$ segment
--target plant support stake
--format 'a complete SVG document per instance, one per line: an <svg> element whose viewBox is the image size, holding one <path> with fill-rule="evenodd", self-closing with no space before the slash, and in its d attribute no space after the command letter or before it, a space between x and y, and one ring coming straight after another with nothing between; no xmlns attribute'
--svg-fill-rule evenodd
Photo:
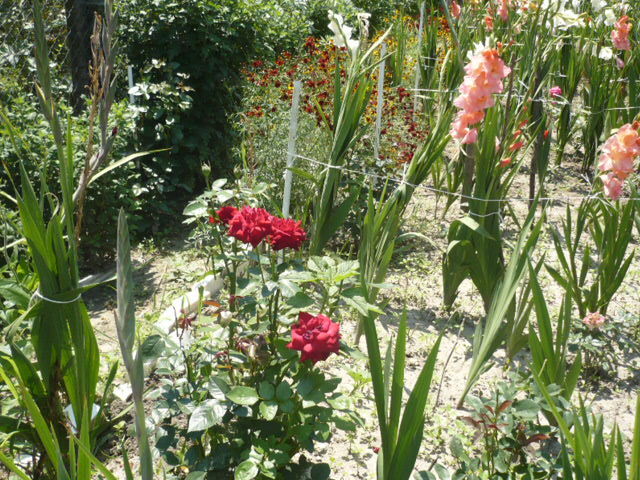
<svg viewBox="0 0 640 480"><path fill-rule="evenodd" d="M296 146L299 111L299 103L302 86L301 80L295 80L294 85L290 121L290 126L288 142L287 165L285 176L283 200L283 206L282 210L284 218L289 218L290 214L290 204L291 190L293 177L291 169L293 165L296 154Z"/></svg>
<svg viewBox="0 0 640 480"><path fill-rule="evenodd" d="M382 60L380 63L377 90L376 120L375 129L374 157L379 160L382 115L383 111L384 97L385 62L384 58L387 50L386 43L383 43L381 47L381 56Z"/></svg>
<svg viewBox="0 0 640 480"><path fill-rule="evenodd" d="M416 63L416 69L414 91L413 116L414 121L415 119L418 103L418 96L419 94L418 89L420 84L421 76L421 70L420 65L421 61L420 56L422 53L422 45L424 24L425 8L425 2L422 2L420 6L420 15L418 35L418 60Z"/></svg>
<svg viewBox="0 0 640 480"><path fill-rule="evenodd" d="M127 68L128 76L129 95L130 103L131 105L135 105L136 101L135 102L135 97L136 96L131 93L135 85L134 83L133 74L133 70L132 66L129 65Z"/></svg>

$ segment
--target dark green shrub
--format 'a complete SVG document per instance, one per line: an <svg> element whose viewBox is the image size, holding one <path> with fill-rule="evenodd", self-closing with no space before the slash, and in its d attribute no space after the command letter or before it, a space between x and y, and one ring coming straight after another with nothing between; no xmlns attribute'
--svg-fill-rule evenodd
<svg viewBox="0 0 640 480"><path fill-rule="evenodd" d="M233 163L231 152L236 139L228 118L239 106L242 66L250 59L266 56L271 58L276 52L300 46L311 28L293 0L283 0L267 2L255 0L232 0L176 2L164 2L156 0L124 0L121 9L121 46L138 77L135 92L139 99L141 114L138 127L137 148L142 150L171 147L170 151L155 155L142 161L150 170L142 172L143 181L152 183L147 189L157 188L165 198L152 203L157 207L169 196L178 201L202 186L201 165L210 164L216 177L229 172Z"/></svg>

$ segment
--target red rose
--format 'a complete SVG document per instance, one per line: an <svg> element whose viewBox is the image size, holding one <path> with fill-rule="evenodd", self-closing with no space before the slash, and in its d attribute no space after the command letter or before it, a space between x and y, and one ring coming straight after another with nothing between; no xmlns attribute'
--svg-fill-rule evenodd
<svg viewBox="0 0 640 480"><path fill-rule="evenodd" d="M238 213L238 208L231 206L225 206L217 210L216 214L219 220L224 224L228 225L232 218Z"/></svg>
<svg viewBox="0 0 640 480"><path fill-rule="evenodd" d="M271 234L272 215L262 208L255 208L246 206L237 212L229 222L229 230L228 234L245 243L251 244L255 248L264 239Z"/></svg>
<svg viewBox="0 0 640 480"><path fill-rule="evenodd" d="M340 329L340 325L334 322L326 316L321 314L315 317L310 314L302 311L299 315L299 322L292 327L292 340L286 347L293 350L298 350L302 352L301 361L311 360L313 364L321 360L326 360L331 353L336 353L339 351Z"/></svg>
<svg viewBox="0 0 640 480"><path fill-rule="evenodd" d="M274 217L271 226L272 231L269 240L269 242L275 251L287 248L299 249L301 245L306 239L307 235L305 231L301 226L301 222L289 219Z"/></svg>

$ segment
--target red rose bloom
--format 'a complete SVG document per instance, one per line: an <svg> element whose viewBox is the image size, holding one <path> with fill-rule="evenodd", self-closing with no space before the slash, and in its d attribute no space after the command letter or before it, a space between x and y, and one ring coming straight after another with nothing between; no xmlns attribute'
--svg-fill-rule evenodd
<svg viewBox="0 0 640 480"><path fill-rule="evenodd" d="M339 351L340 329L340 325L334 322L326 316L321 314L315 317L310 314L302 311L299 315L299 322L292 327L292 340L286 347L293 350L298 350L302 352L301 361L311 360L314 363L328 358L331 353L336 353Z"/></svg>
<svg viewBox="0 0 640 480"><path fill-rule="evenodd" d="M272 230L269 241L274 250L278 251L287 248L299 249L301 245L306 239L307 235L305 231L301 226L301 222L289 219L274 217L271 226Z"/></svg>
<svg viewBox="0 0 640 480"><path fill-rule="evenodd" d="M251 244L255 248L264 239L271 234L272 215L262 208L256 208L245 206L233 216L229 222L229 230L228 234L245 243Z"/></svg>
<svg viewBox="0 0 640 480"><path fill-rule="evenodd" d="M238 213L238 208L231 206L225 206L217 210L216 214L219 220L224 224L228 225L232 218Z"/></svg>

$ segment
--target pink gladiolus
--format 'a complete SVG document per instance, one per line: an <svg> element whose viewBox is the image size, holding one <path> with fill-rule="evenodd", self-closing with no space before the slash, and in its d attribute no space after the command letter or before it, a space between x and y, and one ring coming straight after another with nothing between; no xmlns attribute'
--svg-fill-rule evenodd
<svg viewBox="0 0 640 480"><path fill-rule="evenodd" d="M498 13L503 21L507 21L509 16L508 4L508 0L501 0L500 6L498 10Z"/></svg>
<svg viewBox="0 0 640 480"><path fill-rule="evenodd" d="M495 102L492 95L503 91L503 85L502 81L512 70L503 63L496 49L483 47L475 52L470 61L464 68L466 75L459 89L460 95L453 101L454 105L460 109L457 114L452 124L451 133L452 137L464 144L476 143L478 136L478 130L470 127L482 121L485 115L484 110L494 105Z"/></svg>
<svg viewBox="0 0 640 480"><path fill-rule="evenodd" d="M592 312L587 315L582 321L590 330L598 329L604 325L606 320L605 316L598 312Z"/></svg>
<svg viewBox="0 0 640 480"><path fill-rule="evenodd" d="M608 139L605 143L600 157L598 166L600 170L604 172L611 171L621 180L625 180L634 170L634 160L640 153L640 136L638 133L638 125L626 124L619 128L617 132Z"/></svg>
<svg viewBox="0 0 640 480"><path fill-rule="evenodd" d="M635 160L640 154L640 136L638 132L639 122L632 124L626 124L619 128L617 132L608 139L603 146L602 153L599 159L598 167L604 174L600 176L604 186L605 194L614 200L618 199L621 195L625 179L635 170L634 165Z"/></svg>
<svg viewBox="0 0 640 480"><path fill-rule="evenodd" d="M610 199L615 201L619 199L622 194L624 182L612 173L607 173L609 174L599 176L603 183L603 188L605 193Z"/></svg>
<svg viewBox="0 0 640 480"><path fill-rule="evenodd" d="M550 96L554 98L556 98L562 96L563 92L561 87L559 86L553 86L549 91Z"/></svg>
<svg viewBox="0 0 640 480"><path fill-rule="evenodd" d="M629 21L629 17L625 15L618 20L615 24L615 29L611 33L612 41L615 48L622 50L630 51L631 47L629 38L629 34L633 25Z"/></svg>
<svg viewBox="0 0 640 480"><path fill-rule="evenodd" d="M459 19L461 15L461 9L460 5L455 1L457 0L453 0L451 4L451 12L452 16L456 19Z"/></svg>
<svg viewBox="0 0 640 480"><path fill-rule="evenodd" d="M625 62L621 59L617 57L616 58L616 64L619 69L623 69L625 66Z"/></svg>

